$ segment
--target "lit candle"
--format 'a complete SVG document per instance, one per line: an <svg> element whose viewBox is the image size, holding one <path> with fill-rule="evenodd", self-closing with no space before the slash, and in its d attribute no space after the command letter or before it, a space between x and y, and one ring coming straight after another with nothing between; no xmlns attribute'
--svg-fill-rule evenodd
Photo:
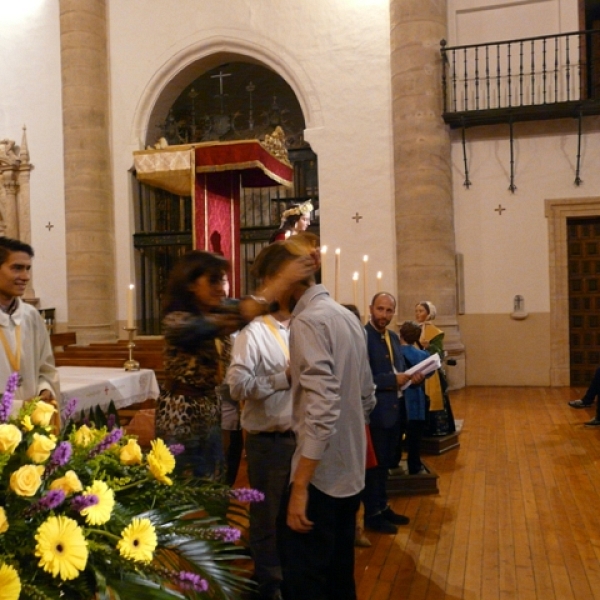
<svg viewBox="0 0 600 600"><path fill-rule="evenodd" d="M334 299L339 302L340 272L340 255L341 251L339 247L335 251L334 279Z"/></svg>
<svg viewBox="0 0 600 600"><path fill-rule="evenodd" d="M367 266L368 264L368 255L363 255L363 295L364 311L363 316L366 317L369 313L368 288Z"/></svg>
<svg viewBox="0 0 600 600"><path fill-rule="evenodd" d="M321 274L321 283L325 285L326 267L326 259L327 249L328 249L326 245L322 246L321 245L320 252L321 264L320 268Z"/></svg>
<svg viewBox="0 0 600 600"><path fill-rule="evenodd" d="M133 329L135 327L134 322L134 315L135 287L132 283L129 286L127 298L127 328Z"/></svg>
<svg viewBox="0 0 600 600"><path fill-rule="evenodd" d="M358 284L359 274L358 272L354 272L353 277L353 300L354 304L358 309Z"/></svg>
<svg viewBox="0 0 600 600"><path fill-rule="evenodd" d="M382 291L382 273L383 272L379 271L377 273L377 291L378 293Z"/></svg>

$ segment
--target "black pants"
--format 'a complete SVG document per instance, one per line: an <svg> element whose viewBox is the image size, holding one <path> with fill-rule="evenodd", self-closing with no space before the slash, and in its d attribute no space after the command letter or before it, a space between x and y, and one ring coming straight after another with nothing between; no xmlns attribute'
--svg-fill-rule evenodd
<svg viewBox="0 0 600 600"><path fill-rule="evenodd" d="M359 506L359 494L342 499L326 495L310 484L307 514L308 519L314 523L312 531L298 534L282 523L281 545L283 564L283 588L285 600L356 600L356 592L354 578L354 544L356 512ZM286 516L282 513L282 520Z"/></svg>
<svg viewBox="0 0 600 600"><path fill-rule="evenodd" d="M582 402L586 404L593 404L594 400L599 396L600 392L600 367L595 372L594 376L590 385L583 398L582 397ZM596 418L600 420L600 401L596 408Z"/></svg>
<svg viewBox="0 0 600 600"><path fill-rule="evenodd" d="M271 595L281 586L282 574L277 545L277 534L276 530L284 496L288 487L292 456L296 445L293 437L274 434L248 434L246 438L246 447L248 476L251 487L264 493L265 497L264 502L250 503L250 548L255 563L254 578L258 585L260 593L266 596Z"/></svg>

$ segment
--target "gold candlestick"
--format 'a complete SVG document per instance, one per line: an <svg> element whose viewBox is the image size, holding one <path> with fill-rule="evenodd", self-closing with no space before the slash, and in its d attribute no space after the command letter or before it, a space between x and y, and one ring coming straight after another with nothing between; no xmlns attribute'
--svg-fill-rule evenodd
<svg viewBox="0 0 600 600"><path fill-rule="evenodd" d="M140 371L140 366L139 362L133 359L133 349L135 346L134 339L134 335L137 328L135 327L124 327L123 329L128 332L129 340L127 346L129 350L129 359L125 362L123 366L125 371Z"/></svg>

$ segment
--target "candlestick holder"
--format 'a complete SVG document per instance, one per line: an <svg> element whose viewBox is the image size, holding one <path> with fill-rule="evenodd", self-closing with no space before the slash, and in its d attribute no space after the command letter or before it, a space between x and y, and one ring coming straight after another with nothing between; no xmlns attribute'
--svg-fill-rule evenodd
<svg viewBox="0 0 600 600"><path fill-rule="evenodd" d="M123 366L125 371L140 371L140 366L139 362L133 359L133 349L135 346L134 340L133 342L135 331L138 329L135 327L124 327L123 329L128 332L129 341L127 346L129 350L129 359L125 362Z"/></svg>

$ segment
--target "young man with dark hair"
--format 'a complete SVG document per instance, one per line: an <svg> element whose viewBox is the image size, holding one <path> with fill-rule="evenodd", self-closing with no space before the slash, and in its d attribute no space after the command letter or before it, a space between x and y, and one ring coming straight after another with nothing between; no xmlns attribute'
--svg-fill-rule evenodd
<svg viewBox="0 0 600 600"><path fill-rule="evenodd" d="M51 401L58 396L59 386L58 373L55 367L53 353L45 323L35 308L21 300L30 279L30 271L34 252L30 245L10 238L0 237L0 390L4 388L9 377L14 371L20 374L20 383L15 394L16 401L23 401L39 395L44 401Z"/></svg>

